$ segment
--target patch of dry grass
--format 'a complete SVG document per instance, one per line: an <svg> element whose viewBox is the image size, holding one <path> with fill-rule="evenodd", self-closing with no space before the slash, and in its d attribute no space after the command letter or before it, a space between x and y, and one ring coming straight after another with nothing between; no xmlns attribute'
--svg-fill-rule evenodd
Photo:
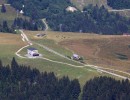
<svg viewBox="0 0 130 100"><path fill-rule="evenodd" d="M110 35L104 36L106 35L100 35L92 33L80 33L66 32L59 32L49 31L45 32L41 31L25 31L31 40L32 39L49 39L53 40L57 42L60 42L69 40L73 40L86 39L99 39L103 38L107 39L116 36L114 35ZM47 35L41 38L40 36L40 38L35 35L40 33L43 34L43 33ZM115 37L121 37L119 36L115 35L117 36Z"/></svg>
<svg viewBox="0 0 130 100"><path fill-rule="evenodd" d="M21 40L21 38L20 34L16 34L6 33L0 33L0 58L2 61L4 65L10 64L11 61L13 57L16 57L15 52L21 48L22 47L26 45L26 43Z"/></svg>
<svg viewBox="0 0 130 100"><path fill-rule="evenodd" d="M88 63L105 67L113 68L123 70L129 72L130 70L130 66L129 68L130 62L130 47L129 49L130 41L130 37L126 37L121 35L101 35L86 33L88 34L83 33L79 33L63 32L53 32L51 31L47 32L45 37L41 38L36 37L36 34L40 33L44 33L42 32L36 32L26 31L27 35L32 39L37 40L37 39L42 41L42 39L47 39L52 40L57 43L61 45L63 47L75 52L80 55L83 56L87 63ZM118 53L124 55L125 55L129 58L127 60L123 60L118 58L117 55Z"/></svg>
<svg viewBox="0 0 130 100"><path fill-rule="evenodd" d="M7 44L10 45L14 44L12 45L21 45L25 43L21 40L21 38L20 33L18 36L18 34L4 33L0 33L0 45L6 44L5 45Z"/></svg>
<svg viewBox="0 0 130 100"><path fill-rule="evenodd" d="M70 49L73 50L79 54L85 57L86 58L86 62L92 64L101 66L111 68L113 68L125 71L130 72L130 66L129 68L130 62L130 47L129 49L130 41L130 37L118 36L101 36L95 37L93 34L93 37L85 38L87 39L73 40L61 42L61 44ZM129 59L118 59L120 58L117 55L117 54L124 55Z"/></svg>
<svg viewBox="0 0 130 100"><path fill-rule="evenodd" d="M107 2L107 0L72 0L70 1L80 9L82 10L83 8L84 7L90 4L93 4L95 6L96 5L100 6L104 5L105 7L109 9L111 7L108 7Z"/></svg>

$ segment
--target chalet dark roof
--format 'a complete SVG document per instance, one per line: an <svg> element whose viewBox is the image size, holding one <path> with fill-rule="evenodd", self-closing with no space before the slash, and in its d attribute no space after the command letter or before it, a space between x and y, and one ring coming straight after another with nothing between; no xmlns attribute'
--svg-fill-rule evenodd
<svg viewBox="0 0 130 100"><path fill-rule="evenodd" d="M38 49L31 47L33 48L28 48L28 50L34 51L32 50L36 50Z"/></svg>

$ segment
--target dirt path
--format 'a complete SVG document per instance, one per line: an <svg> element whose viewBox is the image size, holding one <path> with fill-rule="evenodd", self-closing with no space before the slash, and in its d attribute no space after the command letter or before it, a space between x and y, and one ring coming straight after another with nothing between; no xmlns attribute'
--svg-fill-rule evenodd
<svg viewBox="0 0 130 100"><path fill-rule="evenodd" d="M29 41L28 37L27 37L23 31L24 30L19 30L21 33L22 41L27 42L29 44L21 48L17 51L15 53L18 57L23 58L27 58L22 56L19 54L24 48L30 47L28 46L33 45L31 41Z"/></svg>
<svg viewBox="0 0 130 100"><path fill-rule="evenodd" d="M3 4L6 6L10 6L10 4ZM2 6L1 4L0 7Z"/></svg>
<svg viewBox="0 0 130 100"><path fill-rule="evenodd" d="M59 56L67 59L70 59L65 56L57 52L52 49L51 49L44 45L38 44L40 43L32 42L34 43L48 51Z"/></svg>
<svg viewBox="0 0 130 100"><path fill-rule="evenodd" d="M119 12L130 11L130 9L123 9L119 10L113 9L107 10L110 12Z"/></svg>
<svg viewBox="0 0 130 100"><path fill-rule="evenodd" d="M73 67L77 67L82 68L86 66L78 66L71 64L62 62L56 61L42 57L39 57L42 59L55 63L63 64L68 65Z"/></svg>
<svg viewBox="0 0 130 100"><path fill-rule="evenodd" d="M45 25L45 30L43 31L47 31L49 28L45 18L43 19L42 20L42 21Z"/></svg>
<svg viewBox="0 0 130 100"><path fill-rule="evenodd" d="M97 48L94 54L94 57L98 58L98 54L99 54L101 50L99 46L97 46Z"/></svg>

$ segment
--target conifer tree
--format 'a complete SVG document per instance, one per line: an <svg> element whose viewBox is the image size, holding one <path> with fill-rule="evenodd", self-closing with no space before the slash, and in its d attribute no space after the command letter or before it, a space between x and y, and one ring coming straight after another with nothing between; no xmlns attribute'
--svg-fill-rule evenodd
<svg viewBox="0 0 130 100"><path fill-rule="evenodd" d="M5 13L6 12L6 8L4 4L2 4L1 11L3 13Z"/></svg>
<svg viewBox="0 0 130 100"><path fill-rule="evenodd" d="M2 61L0 59L0 67L3 67Z"/></svg>

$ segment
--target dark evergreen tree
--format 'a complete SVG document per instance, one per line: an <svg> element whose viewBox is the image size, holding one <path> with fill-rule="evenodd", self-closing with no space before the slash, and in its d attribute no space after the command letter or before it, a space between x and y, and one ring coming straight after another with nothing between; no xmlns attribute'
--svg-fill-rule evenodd
<svg viewBox="0 0 130 100"><path fill-rule="evenodd" d="M9 29L8 24L6 20L4 20L2 24L2 32L11 32L10 27Z"/></svg>
<svg viewBox="0 0 130 100"><path fill-rule="evenodd" d="M33 19L28 20L21 18L16 18L13 23L12 26L13 29L17 28L16 29L20 28L34 31L39 30L43 30L44 29L45 25L43 23L42 24L40 20L31 20ZM43 26L43 29L42 28Z"/></svg>
<svg viewBox="0 0 130 100"><path fill-rule="evenodd" d="M13 58L11 62L11 67L13 70L13 67L18 67L18 63L16 61L14 57Z"/></svg>
<svg viewBox="0 0 130 100"><path fill-rule="evenodd" d="M128 80L118 81L114 79L106 77L98 77L96 78L95 78L87 82L86 83L83 88L82 100L129 100L130 98L130 82Z"/></svg>
<svg viewBox="0 0 130 100"><path fill-rule="evenodd" d="M0 67L4 66L3 65L1 59L0 62Z"/></svg>
<svg viewBox="0 0 130 100"><path fill-rule="evenodd" d="M46 18L47 21L50 28L55 31L74 32L94 33L101 34L105 34L105 35L109 34L113 35L114 34L118 35L122 34L126 32L130 32L130 28L129 19L122 17L118 14L108 12L108 10L103 6L99 8L96 4L96 6L89 5L85 7L84 8L82 12L77 9L78 10L74 12L70 12L66 11L66 8L69 6L73 6L75 5L71 4L70 0L32 0L34 1L28 0L8 0L9 3L15 8L20 10L22 6L22 4L25 4L25 8L24 6L25 11L25 15L29 16L30 17L34 20L39 19ZM41 29L38 24L33 26L31 23L29 28L24 22L24 27L26 26L26 28L30 30L30 29L34 30L38 28L39 29ZM123 2L129 1L127 0L123 0ZM119 0L113 0L113 2L117 1ZM118 4L117 2L116 4Z"/></svg>
<svg viewBox="0 0 130 100"><path fill-rule="evenodd" d="M1 12L4 13L6 12L6 8L4 4L2 4L1 8Z"/></svg>
<svg viewBox="0 0 130 100"><path fill-rule="evenodd" d="M107 4L111 7L115 9L130 9L130 0L107 0Z"/></svg>
<svg viewBox="0 0 130 100"><path fill-rule="evenodd" d="M38 71L35 67L35 69L32 69L29 67L21 65L19 65L15 59L16 58L13 58L11 63L11 67L9 66L5 66L7 67L1 66L0 69L0 99L3 100L77 100L80 92L79 93L80 88L78 80L73 80L71 81L68 77L64 77L60 79L57 78L53 72L48 73L46 72L42 73Z"/></svg>

